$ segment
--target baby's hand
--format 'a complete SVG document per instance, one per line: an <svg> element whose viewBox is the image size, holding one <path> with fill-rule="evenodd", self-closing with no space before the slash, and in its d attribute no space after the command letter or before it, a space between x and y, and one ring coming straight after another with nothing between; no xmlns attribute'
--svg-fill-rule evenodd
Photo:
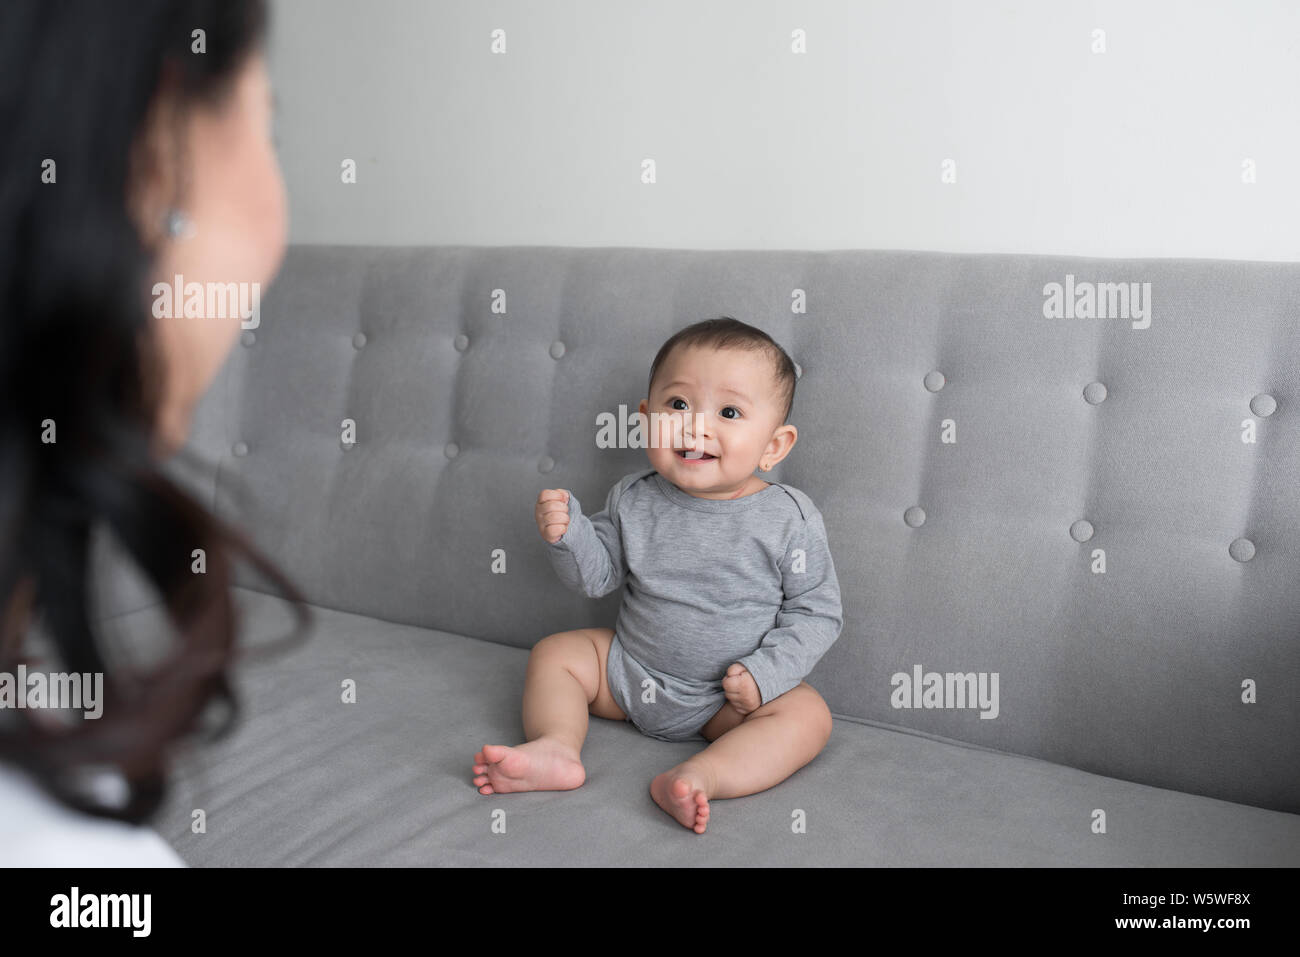
<svg viewBox="0 0 1300 957"><path fill-rule="evenodd" d="M547 542L553 544L562 537L569 526L569 512L568 508L569 494L567 490L559 489L545 489L540 494L535 509L535 514L539 531Z"/></svg>
<svg viewBox="0 0 1300 957"><path fill-rule="evenodd" d="M761 706L761 695L755 680L745 667L738 662L730 665L722 681L723 688L727 699L736 711L743 715L753 711Z"/></svg>

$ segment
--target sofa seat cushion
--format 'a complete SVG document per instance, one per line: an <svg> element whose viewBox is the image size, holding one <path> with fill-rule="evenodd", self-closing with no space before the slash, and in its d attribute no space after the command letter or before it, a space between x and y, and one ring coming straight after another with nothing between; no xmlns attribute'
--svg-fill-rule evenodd
<svg viewBox="0 0 1300 957"><path fill-rule="evenodd" d="M688 865L743 866L1175 866L1300 865L1300 816L1112 779L1036 759L943 741L837 717L829 745L812 763L772 789L743 798L715 802L707 833L697 836L672 821L648 796L649 780L706 744L660 742L644 737L628 724L592 717L583 757L589 778L577 791L481 796L471 782L473 755L483 744L521 742L520 703L528 652L519 648L313 606L316 628L292 651L242 663L235 674L244 716L231 736L177 758L168 799L153 825L187 862L197 866ZM292 621L284 601L249 589L236 589L247 645L261 645L286 633ZM164 624L155 606L117 617L112 624L136 640L157 640ZM1094 808L1105 811L1106 834L1091 833ZM344 679L356 681L356 703L342 703ZM191 832L193 810L205 811L206 833ZM796 811L802 811L807 831L793 832ZM496 810L504 811L504 834L493 828Z"/></svg>

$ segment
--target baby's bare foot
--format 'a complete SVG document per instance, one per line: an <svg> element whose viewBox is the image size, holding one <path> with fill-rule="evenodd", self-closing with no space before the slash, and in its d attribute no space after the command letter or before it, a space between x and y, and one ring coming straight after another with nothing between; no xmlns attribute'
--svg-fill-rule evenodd
<svg viewBox="0 0 1300 957"><path fill-rule="evenodd" d="M482 794L519 792L534 790L564 790L577 788L585 782L585 768L570 747L545 737L518 746L486 745L475 757L473 782Z"/></svg>
<svg viewBox="0 0 1300 957"><path fill-rule="evenodd" d="M702 779L689 767L680 766L655 776L650 785L651 795L657 804L684 826L702 835L706 828L710 812L710 808Z"/></svg>

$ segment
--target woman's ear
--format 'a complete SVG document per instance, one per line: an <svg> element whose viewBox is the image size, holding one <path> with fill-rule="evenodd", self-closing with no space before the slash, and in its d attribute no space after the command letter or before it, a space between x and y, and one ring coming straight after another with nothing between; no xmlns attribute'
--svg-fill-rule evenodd
<svg viewBox="0 0 1300 957"><path fill-rule="evenodd" d="M166 224L168 211L184 203L184 185L185 133L175 64L169 61L163 68L163 80L149 107L144 121L132 145L128 163L126 206L144 246L153 252L161 249L168 239Z"/></svg>

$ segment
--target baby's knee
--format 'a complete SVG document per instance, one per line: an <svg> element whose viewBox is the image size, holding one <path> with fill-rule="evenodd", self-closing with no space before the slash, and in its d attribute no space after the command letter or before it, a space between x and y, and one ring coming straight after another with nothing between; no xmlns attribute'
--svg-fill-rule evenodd
<svg viewBox="0 0 1300 957"><path fill-rule="evenodd" d="M792 696L798 695L797 702L801 717L808 727L810 734L814 735L819 742L819 751L828 741L833 729L833 720L829 707L819 693L805 681L788 693Z"/></svg>
<svg viewBox="0 0 1300 957"><path fill-rule="evenodd" d="M530 665L538 664L555 663L565 666L580 662L585 655L591 655L590 641L579 631L566 631L547 635L536 642L531 650L529 661Z"/></svg>
<svg viewBox="0 0 1300 957"><path fill-rule="evenodd" d="M540 669L546 671L561 669L573 675L582 684L589 703L597 693L600 685L601 654L597 645L602 636L597 629L578 629L548 635L536 642L531 651L528 663L528 672L533 673Z"/></svg>
<svg viewBox="0 0 1300 957"><path fill-rule="evenodd" d="M829 707L821 696L817 695L818 706L816 710L818 731L821 742L821 747L825 747L832 733L833 727L833 718Z"/></svg>

